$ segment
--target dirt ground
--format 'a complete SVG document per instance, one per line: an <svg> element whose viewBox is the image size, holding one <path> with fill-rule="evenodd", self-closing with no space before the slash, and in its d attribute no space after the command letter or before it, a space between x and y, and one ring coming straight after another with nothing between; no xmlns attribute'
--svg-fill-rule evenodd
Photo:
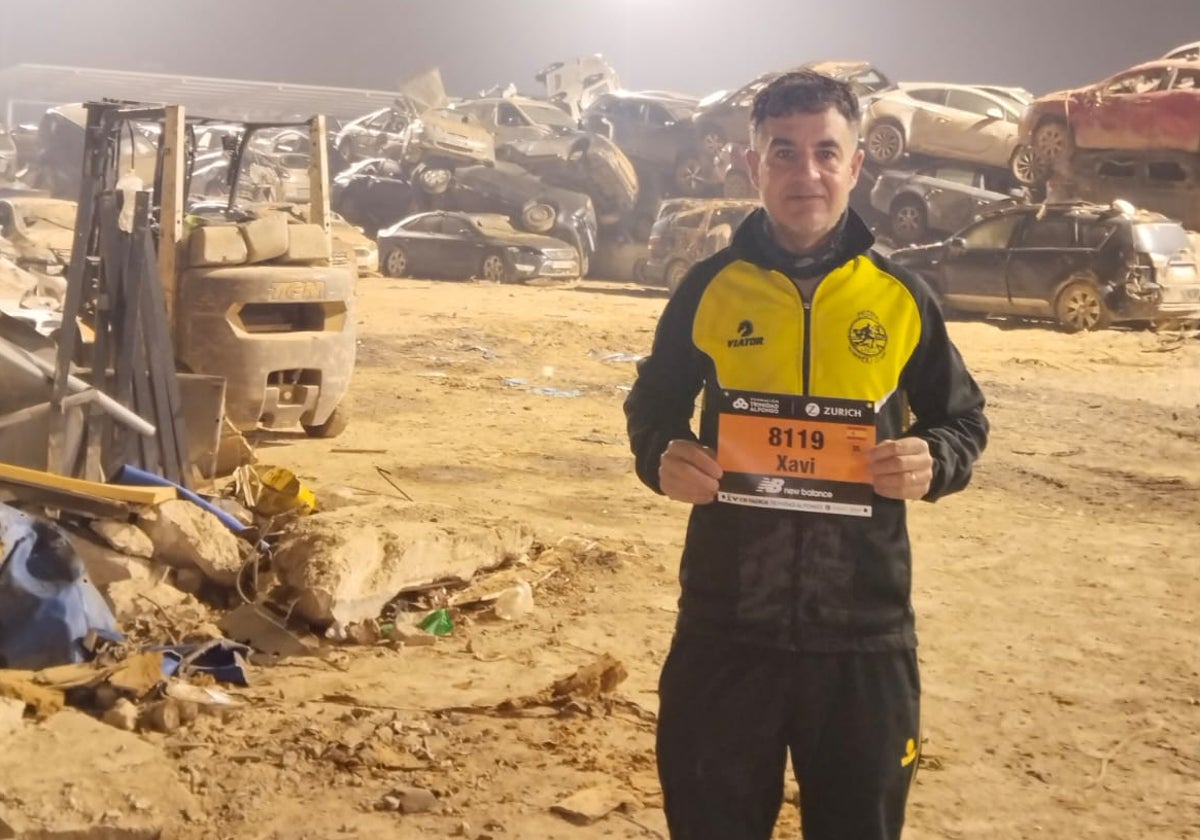
<svg viewBox="0 0 1200 840"><path fill-rule="evenodd" d="M624 838L666 837L654 766L655 684L675 621L677 563L687 508L650 494L633 476L620 407L635 370L627 356L647 352L664 293L589 280L568 288L367 279L360 283L358 364L349 398L352 425L333 442L275 433L259 441L260 460L294 468L321 495L352 488L382 512L403 503L380 469L412 500L529 527L541 548L525 571L537 585L535 612L511 623L476 612L432 648L356 648L255 671L251 709L223 722L211 717L158 742L198 804L166 836L184 838L371 838L375 837ZM924 752L908 812L907 838L1200 838L1200 581L1200 342L1132 330L1068 336L1042 324L953 322L951 332L988 396L994 435L968 492L910 510L924 699ZM537 692L605 652L621 660L630 676L617 690L621 703L503 717L461 709ZM577 790L597 786L628 804L591 825L575 825L550 809ZM440 797L435 811L405 815L377 808L389 791L422 787ZM793 783L775 836L799 837Z"/></svg>

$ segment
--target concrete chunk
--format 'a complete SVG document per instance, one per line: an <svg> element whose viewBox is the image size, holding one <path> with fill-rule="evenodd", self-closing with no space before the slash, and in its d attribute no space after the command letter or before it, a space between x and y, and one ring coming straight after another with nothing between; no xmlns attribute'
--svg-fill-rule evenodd
<svg viewBox="0 0 1200 840"><path fill-rule="evenodd" d="M237 539L216 516L191 502L184 500L172 500L163 503L140 519L139 523L154 544L154 555L157 560L178 568L197 568L209 579L223 586L233 586L242 563Z"/></svg>
<svg viewBox="0 0 1200 840"><path fill-rule="evenodd" d="M154 546L148 535L134 524L112 520L95 520L90 523L91 530L96 534L111 548L128 556L149 559L153 557Z"/></svg>
<svg viewBox="0 0 1200 840"><path fill-rule="evenodd" d="M402 591L413 591L443 583L469 581L476 573L496 567L529 551L532 537L519 526L468 519L457 512L431 506L394 506L386 501L314 515L297 521L291 533L283 539L272 561L283 583L297 591L296 613L318 626L336 622L344 626L377 617L382 607Z"/></svg>
<svg viewBox="0 0 1200 840"><path fill-rule="evenodd" d="M69 533L68 538L87 572L88 577L97 588L104 589L116 582L131 580L145 581L151 577L152 567L148 561L121 552L77 534Z"/></svg>

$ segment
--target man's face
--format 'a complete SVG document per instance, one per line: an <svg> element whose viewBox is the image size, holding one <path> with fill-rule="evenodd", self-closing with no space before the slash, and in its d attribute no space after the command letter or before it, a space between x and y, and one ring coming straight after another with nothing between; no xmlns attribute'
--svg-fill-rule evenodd
<svg viewBox="0 0 1200 840"><path fill-rule="evenodd" d="M857 133L839 112L832 107L820 113L795 113L781 117L768 117L756 132L754 146L747 154L751 178L758 190L779 244L791 251L801 252L813 249L832 231L848 206L850 191L857 182L864 154L857 146Z"/></svg>

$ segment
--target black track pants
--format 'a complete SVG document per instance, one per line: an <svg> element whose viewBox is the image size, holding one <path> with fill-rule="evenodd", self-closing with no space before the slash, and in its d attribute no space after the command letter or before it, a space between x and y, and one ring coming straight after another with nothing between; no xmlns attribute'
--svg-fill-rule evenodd
<svg viewBox="0 0 1200 840"><path fill-rule="evenodd" d="M676 636L661 676L657 752L666 814L672 840L769 840L782 802L785 762L789 749L799 785L802 828L805 840L899 840L907 795L916 768L919 739L919 677L915 650L876 653L798 653L722 642L704 638Z"/></svg>

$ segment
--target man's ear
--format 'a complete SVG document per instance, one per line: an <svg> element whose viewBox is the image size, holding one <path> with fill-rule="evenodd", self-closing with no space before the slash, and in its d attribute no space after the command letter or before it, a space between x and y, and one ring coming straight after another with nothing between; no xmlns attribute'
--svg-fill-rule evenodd
<svg viewBox="0 0 1200 840"><path fill-rule="evenodd" d="M751 148L746 151L745 155L749 176L752 184L757 191L760 187L759 180L759 167L761 159L760 153L755 148Z"/></svg>

